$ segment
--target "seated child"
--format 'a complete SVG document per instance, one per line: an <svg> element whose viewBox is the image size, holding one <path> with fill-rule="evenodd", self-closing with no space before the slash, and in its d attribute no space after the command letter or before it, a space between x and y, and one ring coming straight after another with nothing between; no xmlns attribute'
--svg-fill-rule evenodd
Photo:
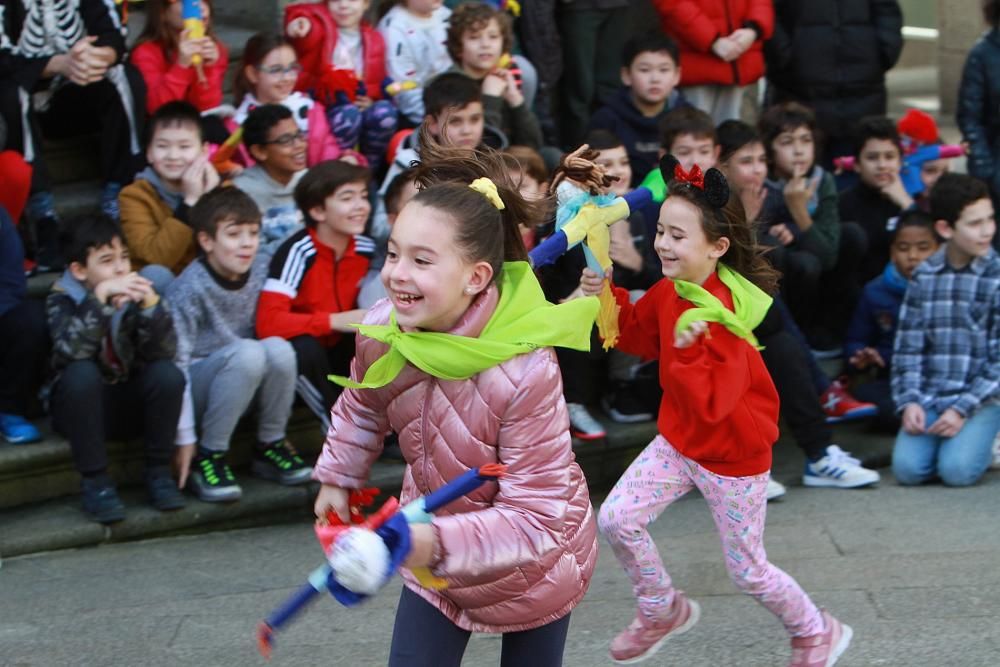
<svg viewBox="0 0 1000 667"><path fill-rule="evenodd" d="M390 230L402 208L415 196L418 191L414 179L416 173L414 168L408 168L398 174L388 185L382 199L386 223ZM358 308L366 310L379 300L388 296L382 283L380 275L385 260L386 250L384 245L376 247L376 251L371 260L368 273L362 282L357 299Z"/></svg>
<svg viewBox="0 0 1000 667"><path fill-rule="evenodd" d="M143 29L130 53L130 61L141 73L146 85L146 109L149 114L155 113L162 105L172 101L185 101L191 103L201 114L215 110L222 104L224 80L229 63L227 46L215 36L212 18L212 0L199 0L204 26L204 37L191 38L182 15L183 2L176 0L148 0L145 6L145 21ZM229 134L218 115L209 114L204 117L206 137L212 143L223 143Z"/></svg>
<svg viewBox="0 0 1000 667"><path fill-rule="evenodd" d="M167 102L155 112L149 122L149 137L146 153L149 166L137 174L134 182L119 194L122 230L134 269L153 264L165 266L177 275L196 257L196 246L188 217L190 210L202 195L219 184L219 176L209 161L202 132L202 119L196 108L186 102Z"/></svg>
<svg viewBox="0 0 1000 667"><path fill-rule="evenodd" d="M854 386L854 395L878 406L878 427L888 431L898 431L900 424L891 394L890 380L893 346L898 327L898 317L908 283L915 269L939 248L933 217L919 210L908 210L901 215L890 235L890 261L880 276L866 284L848 329L845 341L845 356L852 371L862 372L872 370L875 376Z"/></svg>
<svg viewBox="0 0 1000 667"><path fill-rule="evenodd" d="M27 298L27 285L24 269L24 249L16 226L4 206L0 203L0 436L13 445L41 441L41 433L27 418L27 399L31 388L35 386L41 359L45 354L46 331L44 310L39 300Z"/></svg>
<svg viewBox="0 0 1000 667"><path fill-rule="evenodd" d="M255 310L267 273L268 258L258 253L260 238L260 212L250 197L235 187L219 187L204 196L191 210L191 221L202 255L170 284L166 297L173 311L177 340L176 361L187 380L181 414L176 427L177 456L181 487L185 485L189 471L194 494L207 503L238 500L243 494L225 458L238 421L253 403L257 409L257 440L252 467L254 474L290 486L308 481L311 471L286 439L286 427L294 398L296 367L294 351L288 342L276 337L254 339Z"/></svg>
<svg viewBox="0 0 1000 667"><path fill-rule="evenodd" d="M501 130L512 144L528 146L537 150L542 147L543 142L540 124L532 109L535 79L533 66L523 89L511 66L503 64L502 57L509 54L513 44L513 31L510 17L507 13L480 2L470 2L459 5L452 14L448 28L447 47L454 63L451 71L461 72L481 83L483 104L487 123ZM524 76L531 65L519 56L514 56L511 61Z"/></svg>
<svg viewBox="0 0 1000 667"><path fill-rule="evenodd" d="M448 24L452 10L435 0L429 2L418 0L394 0L392 6L378 22L378 29L387 44L386 61L388 76L397 84L408 84L414 86L396 93L394 101L400 112L412 126L419 125L424 119L423 88L436 76L451 68L452 61L446 46Z"/></svg>
<svg viewBox="0 0 1000 667"><path fill-rule="evenodd" d="M243 123L243 141L256 163L243 171L233 179L233 184L251 197L262 213L260 236L261 253L271 255L282 241L302 228L302 216L294 202L294 192L297 184L306 172L308 135L301 130L289 109L281 104L266 104L254 108Z"/></svg>
<svg viewBox="0 0 1000 667"><path fill-rule="evenodd" d="M303 67L295 89L306 92L326 106L330 128L342 151L359 148L373 171L378 172L383 164L386 148L398 125L398 113L394 105L385 99L382 88L386 78L385 44L381 35L363 19L370 1L346 2L335 0L289 4L285 9L285 30Z"/></svg>
<svg viewBox="0 0 1000 667"><path fill-rule="evenodd" d="M1000 425L1000 354L996 343L1000 335L1000 259L990 245L996 230L994 211L987 185L967 175L944 174L930 192L931 213L937 233L946 240L944 246L914 270L900 310L891 368L892 395L903 422L893 450L893 470L898 482L905 485L920 484L938 478L949 487L976 484L990 464L992 443Z"/></svg>
<svg viewBox="0 0 1000 667"><path fill-rule="evenodd" d="M889 252L891 229L900 213L913 205L913 200L906 191L899 177L902 155L900 140L896 125L887 117L871 116L861 120L856 128L855 169L859 178L857 183L839 195L840 219L860 224L867 238L867 249L862 260L860 277L866 283L881 274L889 259Z"/></svg>
<svg viewBox="0 0 1000 667"><path fill-rule="evenodd" d="M69 440L75 467L82 476L83 508L90 518L105 524L123 520L126 512L108 472L106 437L127 438L143 435L146 459L145 483L151 505L162 511L182 508L185 502L169 472L174 436L184 391L184 376L172 361L177 343L170 311L147 279L133 272L120 228L111 218L100 215L79 218L66 225L62 243L69 265L48 296L46 306L53 346L52 367L56 374L51 395L51 414L54 428Z"/></svg>
<svg viewBox="0 0 1000 667"><path fill-rule="evenodd" d="M296 79L301 69L294 50L283 35L261 32L247 39L240 67L234 83L234 100L238 106L232 120L232 129L244 123L251 110L265 104L281 104L289 109L300 131L306 133L306 165L311 166L326 160L339 158L345 155L354 155L359 162L364 159L354 151L343 151L331 133L324 106L302 92L294 90ZM249 164L253 164L253 158L246 154L243 158Z"/></svg>
<svg viewBox="0 0 1000 667"><path fill-rule="evenodd" d="M621 73L623 86L609 103L595 112L590 121L590 128L607 130L621 139L629 158L634 181L624 185L633 186L658 165L660 154L660 124L665 115L674 109L689 105L676 86L680 78L678 47L671 38L661 33L651 32L632 37L625 43Z"/></svg>
<svg viewBox="0 0 1000 667"><path fill-rule="evenodd" d="M526 199L532 201L547 198L548 192L549 172L541 155L534 149L524 146L511 146L503 150L502 155L510 177L518 186L520 194ZM530 251L536 244L538 228L530 228L521 227L521 233L525 248Z"/></svg>
<svg viewBox="0 0 1000 667"><path fill-rule="evenodd" d="M354 325L362 321L365 312L357 307L358 292L375 250L374 242L363 234L371 209L368 194L369 172L366 168L339 161L328 161L313 167L300 181L295 190L295 201L306 222L306 227L285 240L276 250L257 307L256 328L259 338L278 337L290 341L297 360L298 374L296 390L327 430L330 410L340 390L327 379L331 373L346 374L354 351Z"/></svg>

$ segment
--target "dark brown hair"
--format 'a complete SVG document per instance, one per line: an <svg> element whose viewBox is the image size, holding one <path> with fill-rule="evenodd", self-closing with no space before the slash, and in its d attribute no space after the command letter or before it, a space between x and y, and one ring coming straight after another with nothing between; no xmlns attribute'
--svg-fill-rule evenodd
<svg viewBox="0 0 1000 667"><path fill-rule="evenodd" d="M669 197L678 197L692 204L699 209L703 230L710 244L725 236L730 242L728 250L719 260L769 294L775 294L780 274L764 257L764 250L756 241L757 236L753 223L748 220L740 198L731 192L726 204L720 208L713 207L706 200L701 190L687 183L672 181L669 187Z"/></svg>
<svg viewBox="0 0 1000 667"><path fill-rule="evenodd" d="M176 31L167 23L165 16L171 5L179 2L182 0L147 0L145 7L146 21L142 31L136 42L136 46L144 42L153 42L161 46L164 50L169 62L177 56L178 38ZM218 42L213 26L214 22L214 9L212 0L204 0L210 12L209 20L205 24L205 35Z"/></svg>
<svg viewBox="0 0 1000 667"><path fill-rule="evenodd" d="M769 163L773 165L775 152L773 146L774 141L783 133L795 130L801 127L807 128L812 135L815 148L813 162L818 163L820 158L819 149L822 143L814 112L809 108L797 102L786 102L769 107L761 116L758 122L758 129Z"/></svg>
<svg viewBox="0 0 1000 667"><path fill-rule="evenodd" d="M507 148L503 151L503 159L509 170L521 172L542 185L548 184L550 175L542 157L536 150L527 146L515 145Z"/></svg>
<svg viewBox="0 0 1000 667"><path fill-rule="evenodd" d="M983 16L986 23L990 26L996 28L1000 22L1000 0L983 0L982 5Z"/></svg>
<svg viewBox="0 0 1000 667"><path fill-rule="evenodd" d="M971 204L983 199L990 199L989 189L984 182L971 176L955 173L946 173L941 176L931 189L929 197L930 205L930 214L936 220L945 220L949 226L954 228L964 209Z"/></svg>
<svg viewBox="0 0 1000 667"><path fill-rule="evenodd" d="M507 13L480 2L471 2L461 4L455 8L449 20L446 45L449 54L455 63L460 65L463 49L463 38L467 32L485 29L491 20L496 20L503 38L502 47L502 53L510 53L513 43L513 30L511 18Z"/></svg>
<svg viewBox="0 0 1000 667"><path fill-rule="evenodd" d="M235 186L222 185L215 188L202 196L192 208L189 213L189 220L195 233L204 232L213 239L216 237L219 224L225 221L233 220L238 224L261 224L261 212L252 198L247 194Z"/></svg>
<svg viewBox="0 0 1000 667"><path fill-rule="evenodd" d="M441 145L431 137L425 125L420 130L421 161L416 167L415 181L421 189L412 201L434 208L451 216L456 226L456 242L468 262L486 261L492 267L494 280L500 275L504 261L527 261L527 254L518 226L535 227L544 221L552 200L548 197L539 201L526 201L510 177L500 152L488 148L471 150ZM468 186L479 177L489 178L495 184L504 209L500 210L484 195Z"/></svg>
<svg viewBox="0 0 1000 667"><path fill-rule="evenodd" d="M282 47L288 47L295 53L294 48L284 35L270 32L259 32L250 37L246 42L238 71L236 73L233 84L234 103L238 106L246 95L252 91L254 86L246 76L245 71L247 67L258 67L272 51Z"/></svg>
<svg viewBox="0 0 1000 667"><path fill-rule="evenodd" d="M716 139L716 131L714 122L709 114L694 107L679 107L666 114L660 123L660 133L661 147L669 153L676 138L685 134L689 134L699 139L711 139L714 143Z"/></svg>
<svg viewBox="0 0 1000 667"><path fill-rule="evenodd" d="M322 207L326 199L335 193L338 188L350 183L363 183L367 185L371 179L371 172L365 167L360 166L341 160L327 160L310 168L297 184L294 191L294 198L296 203L303 215L306 226L311 228L316 226L317 222L311 218L309 211L315 207Z"/></svg>

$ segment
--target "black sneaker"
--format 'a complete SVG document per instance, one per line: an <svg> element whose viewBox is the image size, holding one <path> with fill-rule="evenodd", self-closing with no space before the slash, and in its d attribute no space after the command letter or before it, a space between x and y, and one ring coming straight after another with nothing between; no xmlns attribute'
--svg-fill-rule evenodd
<svg viewBox="0 0 1000 667"><path fill-rule="evenodd" d="M200 500L207 502L226 502L238 500L242 495L242 489L236 482L232 472L225 459L227 452L214 452L200 449L193 463L190 478L191 487Z"/></svg>
<svg viewBox="0 0 1000 667"><path fill-rule="evenodd" d="M125 520L125 508L118 495L115 486L107 475L99 475L94 477L84 477L81 484L83 509L92 519L103 524L108 524Z"/></svg>
<svg viewBox="0 0 1000 667"><path fill-rule="evenodd" d="M311 477L312 467L308 466L298 454L292 445L287 440L283 439L272 443L258 445L252 464L252 472L259 477L277 482L283 485L297 485L308 481Z"/></svg>
<svg viewBox="0 0 1000 667"><path fill-rule="evenodd" d="M623 383L613 394L602 397L602 407L607 415L616 423L634 423L652 421L656 415L649 409L648 401L637 395L631 386Z"/></svg>
<svg viewBox="0 0 1000 667"><path fill-rule="evenodd" d="M157 467L146 470L146 486L150 503L156 509L162 511L178 510L184 507L186 503L184 498L166 467Z"/></svg>

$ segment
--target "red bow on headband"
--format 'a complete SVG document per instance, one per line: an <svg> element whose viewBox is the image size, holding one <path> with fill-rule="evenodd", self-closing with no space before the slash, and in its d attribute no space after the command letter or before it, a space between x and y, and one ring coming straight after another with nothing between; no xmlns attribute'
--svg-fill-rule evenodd
<svg viewBox="0 0 1000 667"><path fill-rule="evenodd" d="M678 163L674 169L674 180L680 182L685 182L704 191L704 175L697 164L693 165L689 172L685 172Z"/></svg>

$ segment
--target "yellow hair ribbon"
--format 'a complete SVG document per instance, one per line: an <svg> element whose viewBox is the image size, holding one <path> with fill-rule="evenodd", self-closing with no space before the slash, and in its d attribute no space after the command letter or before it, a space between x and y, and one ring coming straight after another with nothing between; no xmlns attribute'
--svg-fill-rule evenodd
<svg viewBox="0 0 1000 667"><path fill-rule="evenodd" d="M470 188L478 192L484 196L499 210L504 210L505 206L499 195L496 185L492 180L486 177L479 177L469 184Z"/></svg>

